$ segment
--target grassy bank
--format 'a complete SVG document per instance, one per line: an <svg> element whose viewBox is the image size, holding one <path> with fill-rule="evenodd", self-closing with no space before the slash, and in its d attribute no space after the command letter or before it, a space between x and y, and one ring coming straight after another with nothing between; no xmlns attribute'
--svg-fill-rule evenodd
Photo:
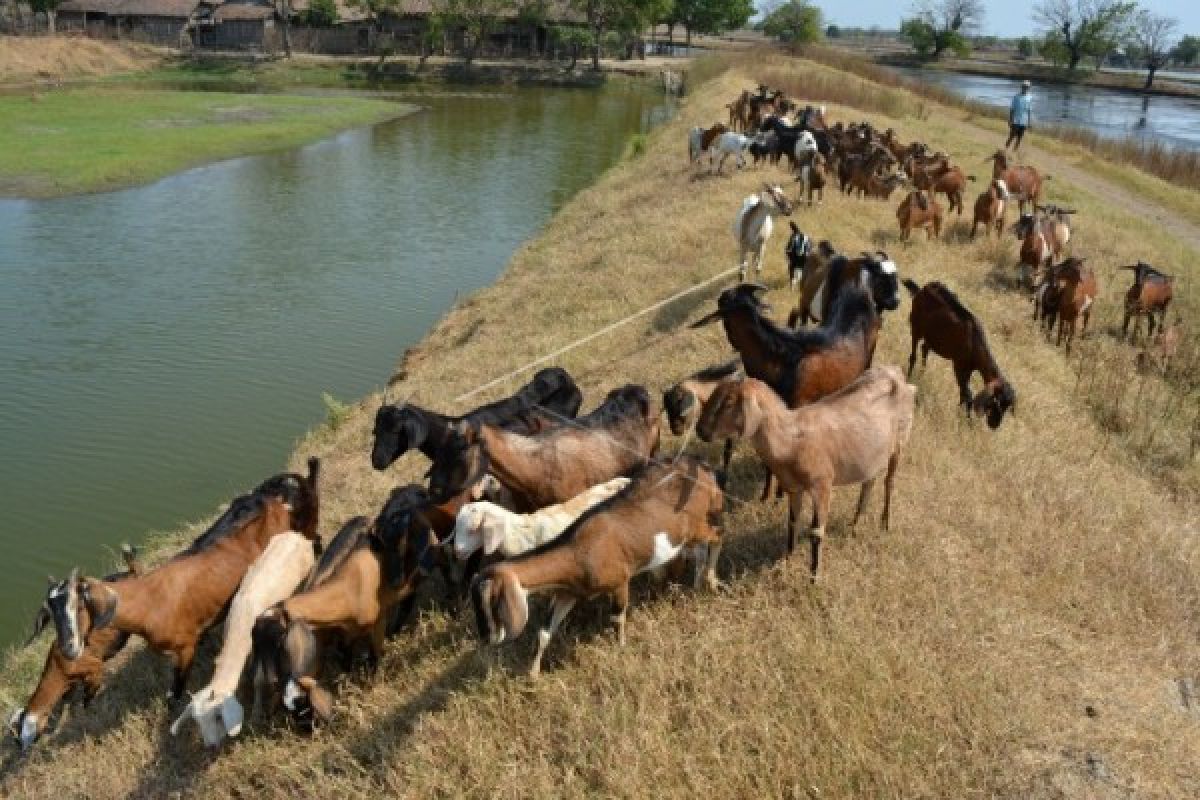
<svg viewBox="0 0 1200 800"><path fill-rule="evenodd" d="M148 182L186 168L221 159L293 147L328 136L342 129L374 123L410 112L412 107L370 99L248 95L210 92L152 91L79 88L66 90L0 95L0 115L6 122L0 130L0 196L45 197L114 189Z"/></svg>
<svg viewBox="0 0 1200 800"><path fill-rule="evenodd" d="M43 36L31 37L0 35L0 87L21 84L89 78L141 71L153 68L165 60L165 49L127 42L109 42L77 37L57 37Z"/></svg>
<svg viewBox="0 0 1200 800"><path fill-rule="evenodd" d="M898 244L892 205L830 195L823 206L795 215L803 230L848 252L885 247L908 278L947 281L988 324L993 351L1020 394L1019 412L996 433L961 420L950 366L935 358L919 376L918 417L899 475L890 533L845 529L856 492L837 490L821 585L810 586L803 563L783 563L782 504L732 503L721 570L732 589L716 596L637 585L625 649L614 645L603 604L586 604L571 616L536 685L517 675L533 654L532 636L481 659L468 617L425 606L414 628L393 639L377 674L339 678L338 718L311 738L259 723L214 759L193 740L168 736L163 664L135 648L114 670L109 691L24 761L7 754L0 793L18 797L228 796L437 797L653 796L658 797L1195 797L1199 792L1200 718L1182 702L1177 679L1200 677L1200 548L1196 535L1198 470L1186 447L1187 422L1159 416L1169 435L1147 450L1136 447L1136 420L1117 430L1095 405L1116 390L1079 379L1080 358L1066 359L1033 330L1025 297L1011 289L1016 242L967 241L959 221L943 241ZM713 79L688 97L680 117L647 136L643 148L565 206L538 238L520 249L498 284L464 299L403 362L398 394L453 412L451 397L735 264L729 222L740 201L765 179L787 179L771 168L717 180L694 175L682 159L688 126L724 117L726 101L761 79L824 102L834 119L867 119L945 149L963 164L977 163L995 147L993 131L972 124L969 113L812 63L761 56L725 72L699 65ZM1104 367L1084 374L1136 383L1130 350L1113 340L1123 279L1114 266L1139 256L1180 273L1184 314L1197 318L1196 252L1148 222L1056 178L1048 199L1080 208L1076 240L1093 257L1102 285L1091 333L1078 352ZM720 327L691 331L685 325L711 306L716 289L687 297L561 358L593 404L613 385L639 381L658 391L694 369L729 358ZM379 397L370 397L340 422L301 441L292 465L313 454L323 457L322 530L328 536L350 515L373 511L392 486L420 478L426 465L416 453L382 476L369 467L370 426ZM24 699L46 647L45 640L6 659L0 701L6 708ZM886 320L875 363L904 364L909 338L903 310ZM779 316L790 306L779 237L771 241L765 278ZM759 487L760 467L743 447L732 465L731 495L749 500ZM1147 377L1151 390L1181 396L1171 383Z"/></svg>

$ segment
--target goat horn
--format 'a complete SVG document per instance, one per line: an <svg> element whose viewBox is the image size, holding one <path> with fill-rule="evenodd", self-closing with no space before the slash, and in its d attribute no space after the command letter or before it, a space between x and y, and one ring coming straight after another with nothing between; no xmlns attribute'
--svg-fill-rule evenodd
<svg viewBox="0 0 1200 800"><path fill-rule="evenodd" d="M710 324L718 319L722 316L719 309L703 317L690 325L689 326L690 329L696 329Z"/></svg>
<svg viewBox="0 0 1200 800"><path fill-rule="evenodd" d="M744 285L746 285L752 288L754 293L770 291L768 287L760 283L749 283Z"/></svg>

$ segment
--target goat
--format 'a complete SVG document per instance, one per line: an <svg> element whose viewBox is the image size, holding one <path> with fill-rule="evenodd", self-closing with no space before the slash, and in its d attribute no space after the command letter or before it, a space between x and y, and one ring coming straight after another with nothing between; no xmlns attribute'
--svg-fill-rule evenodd
<svg viewBox="0 0 1200 800"><path fill-rule="evenodd" d="M1070 216L1077 212L1072 209L1064 209L1052 204L1048 206L1035 205L1035 210L1044 215L1043 229L1055 257L1061 256L1065 251L1071 237Z"/></svg>
<svg viewBox="0 0 1200 800"><path fill-rule="evenodd" d="M237 498L211 528L168 562L142 575L118 582L81 577L75 568L69 578L50 588L45 601L56 627L58 645L68 660L76 660L83 651L83 626L79 609L85 609L95 630L109 627L141 636L152 649L168 654L175 671L169 698L182 698L200 635L216 621L236 591L245 572L276 535L294 530L317 542L318 497L317 492L318 459L308 461L308 477L286 472L267 480L251 494Z"/></svg>
<svg viewBox="0 0 1200 800"><path fill-rule="evenodd" d="M839 391L807 405L790 411L771 388L758 380L727 381L717 388L702 412L696 431L704 441L731 436L749 438L758 454L789 496L788 553L793 552L803 493L811 495L815 507L809 532L811 574L814 581L818 575L821 544L828 519L832 487L840 485L862 484L852 528L864 512L875 480L886 470L882 527L888 530L892 490L902 448L907 442L912 426L916 388L906 382L896 367L873 367Z"/></svg>
<svg viewBox="0 0 1200 800"><path fill-rule="evenodd" d="M963 212L963 196L967 181L973 181L975 177L966 175L960 167L950 165L946 158L942 157L934 167L915 169L913 181L916 188L929 191L931 197L940 193L946 195L950 212L956 212L960 217Z"/></svg>
<svg viewBox="0 0 1200 800"><path fill-rule="evenodd" d="M826 172L827 164L825 157L818 152L814 152L809 161L801 166L798 180L801 184L801 195L810 207L814 205L814 194L818 205L823 202L823 191L827 182Z"/></svg>
<svg viewBox="0 0 1200 800"><path fill-rule="evenodd" d="M1127 292L1124 303L1125 307L1122 329L1122 340L1126 337L1131 319L1134 323L1131 342L1136 342L1142 316L1146 316L1148 323L1147 337L1153 339L1155 331L1155 313L1159 313L1160 327L1164 323L1166 314L1173 297L1173 286L1174 278L1139 260L1136 265L1119 267L1134 272L1134 282Z"/></svg>
<svg viewBox="0 0 1200 800"><path fill-rule="evenodd" d="M1165 375L1173 358L1177 354L1183 338L1184 327L1182 319L1177 316L1175 322L1167 328L1164 322L1159 328L1157 335L1152 336L1149 341L1137 355L1135 359L1135 364L1139 370L1146 370L1155 365Z"/></svg>
<svg viewBox="0 0 1200 800"><path fill-rule="evenodd" d="M588 488L622 474L652 457L658 446L661 419L645 387L627 386L612 390L598 408L575 423L529 438L484 424L477 429L461 424L430 470L430 494L437 500L451 496L474 484L488 471L512 493L516 511L531 512L552 504L564 502Z"/></svg>
<svg viewBox="0 0 1200 800"><path fill-rule="evenodd" d="M700 410L720 381L735 376L741 376L741 363L738 358L729 362L702 370L669 388L663 395L663 407L667 414L669 426L673 435L680 436L694 429L695 422ZM722 469L727 471L732 457L733 445L732 440L727 440L722 458Z"/></svg>
<svg viewBox="0 0 1200 800"><path fill-rule="evenodd" d="M745 168L745 154L752 140L747 135L731 132L725 132L718 136L710 150L710 174L715 166L717 175L723 174L723 166L729 156L734 155L737 169Z"/></svg>
<svg viewBox="0 0 1200 800"><path fill-rule="evenodd" d="M788 326L793 327L813 321L819 322L829 318L830 310L839 293L847 286L856 286L870 292L878 315L899 308L899 286L896 263L882 250L873 255L864 251L861 257L852 259L836 254L828 242L822 241L811 260L817 266L807 270L801 287L801 298L796 308L789 317Z"/></svg>
<svg viewBox="0 0 1200 800"><path fill-rule="evenodd" d="M895 190L907 182L904 174L894 173L884 175L874 174L868 177L864 195L874 199L888 200Z"/></svg>
<svg viewBox="0 0 1200 800"><path fill-rule="evenodd" d="M703 154L709 151L717 137L731 130L723 124L718 123L707 129L698 126L693 128L689 132L689 162L695 164Z"/></svg>
<svg viewBox="0 0 1200 800"><path fill-rule="evenodd" d="M252 650L251 640L252 630L258 616L272 606L289 598L308 576L316 562L314 543L301 534L290 532L274 536L263 552L247 571L226 615L223 643L209 685L192 695L189 703L169 729L176 736L189 719L196 721L206 746L217 747L226 736L235 737L240 733L244 717L243 706L235 696Z"/></svg>
<svg viewBox="0 0 1200 800"><path fill-rule="evenodd" d="M86 708L102 688L105 664L123 649L130 635L112 628L90 629L91 619L83 609L81 623L86 630L84 651L77 659L69 660L63 654L56 641L52 643L39 681L26 704L14 711L9 722L9 728L22 751L28 750L44 732L56 707L72 688L82 686L82 705ZM106 576L105 580L117 581L142 573L142 568L133 548L127 545L121 549L128 571ZM36 614L33 630L25 646L33 642L52 620L47 606L43 605ZM51 578L50 585L58 583Z"/></svg>
<svg viewBox="0 0 1200 800"><path fill-rule="evenodd" d="M1098 293L1098 285L1094 271L1085 265L1086 259L1073 257L1054 267L1047 279L1053 289L1053 301L1046 314L1047 334L1057 318L1058 325L1056 346L1062 345L1065 338L1067 355L1070 354L1071 345L1075 337L1077 320L1082 317L1083 323L1080 335L1085 335L1090 318L1091 308Z"/></svg>
<svg viewBox="0 0 1200 800"><path fill-rule="evenodd" d="M1022 242L1020 250L1018 267L1023 271L1026 282L1033 286L1041 282L1043 271L1049 266L1055 254L1051 244L1052 238L1048 236L1048 221L1044 216L1039 218L1030 213L1022 213L1011 229L1014 236Z"/></svg>
<svg viewBox="0 0 1200 800"><path fill-rule="evenodd" d="M544 428L558 426L560 418L575 418L582 401L582 394L566 370L556 367L540 370L529 383L508 398L485 405L458 417L450 417L407 403L396 405L385 404L377 411L374 423L371 459L374 469L382 471L410 449L417 448L431 460L446 442L450 428L464 422L474 425L487 423L524 433L535 433Z"/></svg>
<svg viewBox="0 0 1200 800"><path fill-rule="evenodd" d="M1003 180L1009 191L1018 196L1019 212L1023 213L1027 202L1035 206L1040 196L1043 179L1038 170L1030 166L1010 166L1007 153L1003 149L999 149L992 155L984 160L993 162L993 180Z"/></svg>
<svg viewBox="0 0 1200 800"><path fill-rule="evenodd" d="M955 294L940 282L931 282L922 287L909 279L903 283L913 297L910 315L911 349L907 376L910 380L916 363L918 343L922 344L922 367L926 366L930 350L952 362L961 402L968 414L986 415L987 424L993 430L999 427L1005 413L1016 409L1016 392L1000 370L990 350L983 325L961 302ZM972 398L969 386L972 374L977 370L984 382L984 388Z"/></svg>
<svg viewBox="0 0 1200 800"><path fill-rule="evenodd" d="M1002 179L994 179L989 185L987 189L979 195L974 205L973 216L970 238L975 239L977 227L982 224L984 228L985 238L994 226L997 238L1002 235L1006 203L1010 196L1007 187Z"/></svg>
<svg viewBox="0 0 1200 800"><path fill-rule="evenodd" d="M733 225L733 234L739 245L739 273L741 280L745 280L750 260L753 259L756 274L761 275L766 245L773 231L772 208L776 208L786 216L790 216L793 208L778 185L763 184L763 189L760 193L746 197Z"/></svg>
<svg viewBox="0 0 1200 800"><path fill-rule="evenodd" d="M317 719L328 720L332 715L332 695L316 682L321 639L337 638L348 645L367 644L370 665L377 665L395 606L414 595L424 572L428 571L438 541L420 511L429 502L423 487L411 485L394 490L380 513L365 532L366 519L354 518L343 529L348 549L335 566L305 590L263 612L254 623L253 636L257 658L270 683L284 686L283 703L290 712L303 715L310 709Z"/></svg>
<svg viewBox="0 0 1200 800"><path fill-rule="evenodd" d="M538 633L538 650L528 674L535 679L540 673L542 658L552 637L577 601L604 594L612 598L618 641L624 646L630 579L638 573L658 569L687 551L705 554L703 571L697 566L696 585L704 579L711 590L718 587L715 570L721 544L719 528L725 497L715 474L700 461L684 456L672 465L652 465L634 474L628 487L590 509L557 538L521 556L486 567L473 582L471 595L481 641L495 645L519 637L528 623L528 595L551 591L551 619Z"/></svg>
<svg viewBox="0 0 1200 800"><path fill-rule="evenodd" d="M901 232L901 239L905 241L909 240L914 229L925 229L929 240L940 237L943 218L943 208L932 195L926 196L922 190L916 190L907 194L897 209L896 215Z"/></svg>
<svg viewBox="0 0 1200 800"><path fill-rule="evenodd" d="M498 551L507 559L533 549L561 534L576 518L598 503L610 497L629 483L629 478L621 476L588 489L566 502L550 506L529 514L517 514L493 503L482 501L465 504L459 513L453 535L453 546L455 557L463 561L482 548L483 555L492 555Z"/></svg>
<svg viewBox="0 0 1200 800"><path fill-rule="evenodd" d="M694 329L721 319L729 342L740 353L746 374L771 386L788 405L794 408L841 389L860 375L872 359L880 325L874 303L867 292L855 286L848 286L834 299L828 319L820 328L795 330L780 327L763 314L767 308L756 295L767 288L754 284L743 284L726 290L718 297L717 310L690 325Z"/></svg>

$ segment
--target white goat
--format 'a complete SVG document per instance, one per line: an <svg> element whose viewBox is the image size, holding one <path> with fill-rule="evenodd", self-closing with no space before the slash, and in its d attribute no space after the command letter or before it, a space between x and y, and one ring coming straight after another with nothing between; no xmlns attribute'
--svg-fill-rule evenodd
<svg viewBox="0 0 1200 800"><path fill-rule="evenodd" d="M741 169L745 167L745 154L754 139L742 134L731 132L727 132L720 135L710 148L710 174L714 161L717 165L716 174L722 174L724 162L731 155L735 155L737 168Z"/></svg>
<svg viewBox="0 0 1200 800"><path fill-rule="evenodd" d="M288 532L273 537L267 547L246 573L227 615L221 652L216 658L213 676L209 685L191 696L189 704L170 728L172 735L177 735L188 719L195 719L206 744L211 747L219 745L225 736L237 736L242 728L243 709L235 694L252 648L251 633L255 621L261 613L290 597L310 573L315 563L314 543L300 533Z"/></svg>
<svg viewBox="0 0 1200 800"><path fill-rule="evenodd" d="M781 187L764 184L763 189L759 194L746 197L733 225L733 233L739 244L739 279L745 282L749 260L753 257L756 273L761 274L766 244L773 231L773 223L771 217L771 206L773 205L786 215L792 214L792 206L785 196Z"/></svg>
<svg viewBox="0 0 1200 800"><path fill-rule="evenodd" d="M526 552L556 537L588 509L609 498L629 484L629 478L618 477L587 489L564 503L550 506L529 514L517 514L488 501L468 503L461 508L457 516L453 537L455 556L463 561L481 547L487 556L499 550L506 559Z"/></svg>

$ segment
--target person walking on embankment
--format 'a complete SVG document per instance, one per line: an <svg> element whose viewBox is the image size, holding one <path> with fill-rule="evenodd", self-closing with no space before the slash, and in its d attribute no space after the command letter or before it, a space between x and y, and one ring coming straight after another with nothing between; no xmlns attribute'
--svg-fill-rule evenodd
<svg viewBox="0 0 1200 800"><path fill-rule="evenodd" d="M1020 92L1013 97L1010 107L1009 119L1010 131L1004 148L1012 146L1014 153L1018 151L1025 132L1030 127L1032 106L1031 85L1030 80L1023 80Z"/></svg>

